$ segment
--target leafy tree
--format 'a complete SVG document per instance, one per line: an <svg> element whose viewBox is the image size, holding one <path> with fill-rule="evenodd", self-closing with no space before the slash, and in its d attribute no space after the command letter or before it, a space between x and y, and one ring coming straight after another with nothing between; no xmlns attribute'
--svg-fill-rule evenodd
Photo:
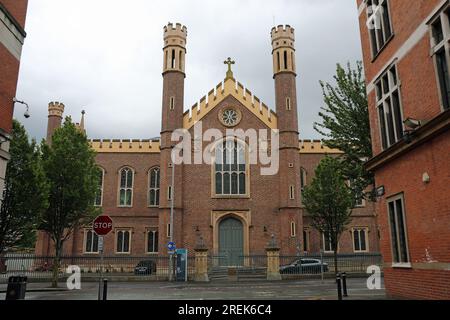
<svg viewBox="0 0 450 320"><path fill-rule="evenodd" d="M354 197L353 193L346 183L345 179L342 174L342 166L338 159L326 156L319 164L315 172L315 177L310 185L305 188L303 196L303 203L311 218L312 226L325 235L329 237L334 254L335 272L338 273L337 255L337 251L339 240L342 234L351 220L351 209L354 203Z"/></svg>
<svg viewBox="0 0 450 320"><path fill-rule="evenodd" d="M55 254L53 266L53 277L52 286L57 287L59 265L64 243L77 227L84 225L93 220L98 211L93 206L98 183L99 170L95 163L95 153L91 148L85 134L74 125L68 116L62 127L56 130L52 138L52 146L42 143L42 161L47 183L49 187L49 206L41 217L40 229L46 231L54 242Z"/></svg>
<svg viewBox="0 0 450 320"><path fill-rule="evenodd" d="M43 173L39 157L39 149L34 140L30 142L25 129L20 123L15 120L13 122L12 137L10 145L10 152L11 158L7 166L7 170L5 180L4 198L0 210L0 255L12 247L22 247L29 248L34 246L38 216L46 207L47 190Z"/></svg>
<svg viewBox="0 0 450 320"><path fill-rule="evenodd" d="M322 119L321 123L315 123L314 127L316 131L325 136L324 143L327 147L339 149L345 153L340 159L343 175L349 180L356 199L365 198L369 200L373 200L374 179L373 174L367 171L364 167L364 163L372 157L372 150L369 115L365 81L363 75L363 67L361 62L357 62L354 70L348 62L346 70L338 63L335 78L336 86L320 81L326 106L321 108L323 110L319 114ZM365 192L369 186L372 186L372 190Z"/></svg>

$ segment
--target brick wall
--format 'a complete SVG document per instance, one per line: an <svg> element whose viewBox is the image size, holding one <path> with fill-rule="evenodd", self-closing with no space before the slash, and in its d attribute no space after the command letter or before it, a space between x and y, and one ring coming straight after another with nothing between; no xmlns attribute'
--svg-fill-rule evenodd
<svg viewBox="0 0 450 320"><path fill-rule="evenodd" d="M448 196L450 189L450 133L447 128L426 142L383 164L375 170L376 186L384 186L386 193L376 204L376 210L378 217L381 237L380 244L385 264L385 282L388 294L396 297L430 299L448 299L450 283L450 203ZM359 17L366 78L370 89L373 84L372 80L384 70L388 63L397 59L398 75L401 83L400 92L402 104L403 120L409 117L427 122L442 114L433 59L430 55L430 31L425 23L443 2L438 0L416 0L413 6L410 0L390 0L389 5L394 35L377 57L372 59L366 22L366 14L364 9ZM403 194L404 199L407 239L411 264L405 268L392 268L392 255L390 229L387 205L388 198ZM369 93L369 110L374 154L381 154L380 131L375 103L375 90ZM409 51L402 50L408 38L413 44ZM425 173L430 176L430 183L422 181ZM362 0L358 0L356 4L361 5ZM388 152L396 149L395 145Z"/></svg>

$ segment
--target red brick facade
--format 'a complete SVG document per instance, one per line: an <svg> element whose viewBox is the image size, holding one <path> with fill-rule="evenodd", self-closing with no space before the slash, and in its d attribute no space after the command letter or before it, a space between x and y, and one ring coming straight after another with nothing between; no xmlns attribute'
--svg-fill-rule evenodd
<svg viewBox="0 0 450 320"><path fill-rule="evenodd" d="M9 152L9 135L11 132L12 126L13 110L14 106L13 102L16 92L22 47L26 34L24 29L28 0L1 0L0 3L0 206L1 204L7 163L10 157Z"/></svg>
<svg viewBox="0 0 450 320"><path fill-rule="evenodd" d="M0 78L0 128L7 132L10 132L12 125L13 104L12 100L15 96L19 70L20 60L11 53L3 43L4 39L0 39L0 62L0 74L2 75ZM15 27L18 32L24 33L25 18L27 9L28 0L2 0L0 3L2 14L5 15L5 23L10 23Z"/></svg>
<svg viewBox="0 0 450 320"><path fill-rule="evenodd" d="M367 24L367 9L364 1L358 0L359 16L368 94L374 157L368 163L367 167L375 173L376 185L384 188L384 194L379 199L376 206L381 235L381 250L385 264L385 283L389 295L408 298L431 299L450 299L450 201L448 196L450 192L450 111L445 105L445 99L442 93L446 91L440 83L438 59L434 52L441 41L435 27L439 21L443 23L443 40L450 35L448 1L432 0L418 0L413 2L405 0L387 0L392 31L392 35L376 56L372 54L371 36ZM395 65L397 69L401 114L400 122L409 119L422 121L419 126L412 126L407 122L402 125L403 136L396 143L383 148L381 119L379 115L381 95L377 97L377 81L384 72ZM403 200L403 220L404 232L394 233L398 230L399 220L391 218L401 211L393 205L395 199ZM448 42L443 46L448 68L449 55ZM400 252L405 252L405 256L400 258L396 254L398 247ZM384 100L383 108L389 105L389 100ZM448 73L441 78L449 81ZM404 242L401 234L405 235Z"/></svg>
<svg viewBox="0 0 450 320"><path fill-rule="evenodd" d="M280 167L277 175L261 175L262 164L250 164L248 172L248 192L244 195L232 197L216 196L214 190L214 175L212 166L208 164L184 164L175 166L174 239L178 247L185 247L191 252L201 238L210 250L216 252L218 248L220 223L229 216L243 222L243 254L265 254L265 250L273 235L281 249L281 253L295 255L303 246L303 229L310 233L305 250L314 253L320 252L319 234L310 227L308 219L301 204L301 167L307 172L307 183L311 183L315 168L326 153L335 154L340 152L322 147L319 141L299 142L296 93L296 74L292 71L275 72L276 114L272 113L273 119L263 121L239 99L231 94L218 98L211 98L208 103L215 106L199 110L193 108L192 113L202 114L202 133L211 128L217 128L224 136L227 128L220 119L223 111L229 107L239 111L241 120L233 129L254 130L267 129L277 119L280 132ZM194 128L186 125L189 113L183 113L185 71L175 61L175 67L163 72L163 110L161 140L152 142L153 146L147 141L94 141L93 145L97 152L97 163L104 171L103 198L102 205L103 213L111 216L114 222L114 231L105 238L105 255L117 255L117 232L124 229L131 230L131 246L128 254L142 256L147 254L147 230L159 230L159 254L166 254L169 238L167 232L170 214L170 203L167 192L172 179L171 156L171 133L178 128L187 128L194 142L198 138ZM368 252L378 252L378 231L372 203L354 210L355 219L350 227L367 228ZM134 177L132 206L128 207L119 207L120 170L125 167L132 168ZM156 167L160 169L160 199L158 207L149 207L149 170ZM78 230L65 248L67 254L85 254L85 230ZM340 252L354 253L350 230L342 238ZM170 52L173 47L184 53L184 45L171 46L170 37L164 49ZM37 245L37 254L45 254L43 239L41 235ZM204 151L208 143L204 141L202 150L192 149L192 155ZM176 41L186 39L180 28ZM216 87L217 97L226 89ZM227 77L224 86L236 82ZM290 101L289 108L285 105L287 97ZM293 196L290 195L290 186L293 187ZM248 89L246 99L251 99ZM49 119L49 127L55 124ZM237 86L230 89L238 91Z"/></svg>

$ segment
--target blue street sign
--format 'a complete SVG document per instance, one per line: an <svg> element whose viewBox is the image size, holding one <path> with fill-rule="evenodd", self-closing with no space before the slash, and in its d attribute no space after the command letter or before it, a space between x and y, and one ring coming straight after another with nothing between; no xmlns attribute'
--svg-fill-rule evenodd
<svg viewBox="0 0 450 320"><path fill-rule="evenodd" d="M176 246L174 242L169 242L167 246L167 247L169 250L170 251L174 251L176 248Z"/></svg>

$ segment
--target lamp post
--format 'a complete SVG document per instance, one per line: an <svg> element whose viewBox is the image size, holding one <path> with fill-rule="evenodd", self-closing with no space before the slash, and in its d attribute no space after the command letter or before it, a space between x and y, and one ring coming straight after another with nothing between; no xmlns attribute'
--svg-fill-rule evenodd
<svg viewBox="0 0 450 320"><path fill-rule="evenodd" d="M174 194L175 169L175 165L173 160L174 158L174 148L172 145L171 160L171 180L170 197L171 201L170 214L170 230L169 228L170 234L169 233L170 238L170 242L173 243L174 238L173 236L174 228L173 224L174 216L174 198L175 192ZM170 266L169 270L170 272L169 277L169 281L173 281L174 279L173 275L174 271L173 261L174 263L173 256L174 252L173 251L170 255L169 260Z"/></svg>

